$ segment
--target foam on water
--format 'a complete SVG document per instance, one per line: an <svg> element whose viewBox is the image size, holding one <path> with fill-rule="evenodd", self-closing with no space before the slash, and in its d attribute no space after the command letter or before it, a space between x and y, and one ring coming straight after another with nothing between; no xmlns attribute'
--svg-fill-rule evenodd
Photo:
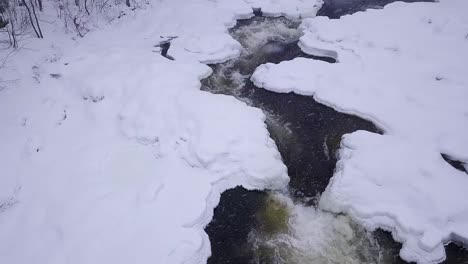
<svg viewBox="0 0 468 264"><path fill-rule="evenodd" d="M355 224L346 216L332 214L322 211L314 206L315 198L300 191L306 188L312 190L314 196L319 187L315 186L304 187L300 190L294 190L292 185L289 193L270 193L267 198L258 203L260 205L254 217L245 219L253 219L251 230L248 235L248 248L253 249L252 253L242 253L247 255L252 254L255 263L320 263L382 263L382 251L373 236ZM311 158L304 154L304 148L311 148L300 139L301 134L295 132L304 124L296 121L291 123L276 110L266 104L268 100L278 100L280 95L255 88L250 82L250 77L256 67L268 61L278 62L300 56L308 56L301 52L297 45L301 33L298 29L299 22L282 18L269 18L257 17L247 21L239 21L238 25L230 31L232 36L242 44L243 50L240 57L222 64L213 65L213 75L203 81L203 89L211 92L231 95L248 104L262 109L267 118L268 130L275 141L286 163L298 159ZM222 264L232 245L220 246L222 257L210 260ZM326 137L324 141L320 139L320 149L324 143L327 148L328 162L334 148L328 149ZM217 222L207 229L226 228L223 223ZM291 179L300 178L305 175L291 175L295 173L290 170ZM298 95L292 95L296 97L284 103L299 103L293 99L299 99ZM304 127L308 131L308 136L313 136L314 131ZM321 178L323 173L316 172L316 177ZM284 218L286 218L286 227L282 228ZM212 241L218 247L218 241ZM310 104L317 104L311 99ZM223 198L219 206L223 206ZM303 108L307 112L312 110ZM233 255L240 255L237 251ZM244 261L237 258L237 262ZM216 211L214 221L216 221Z"/></svg>
<svg viewBox="0 0 468 264"><path fill-rule="evenodd" d="M347 216L330 214L314 207L306 206L302 204L293 202L290 197L283 194L276 193L270 196L277 203L281 203L286 209L285 211L289 212L287 229L283 232L273 233L266 233L259 230L253 230L249 235L249 240L255 250L255 259L256 263L264 263L267 259L268 263L283 263L293 264L310 263L347 263L351 264L370 263L381 263L385 262L377 241L373 238L372 234L367 232L358 226ZM260 221L269 221L267 218Z"/></svg>
<svg viewBox="0 0 468 264"><path fill-rule="evenodd" d="M245 21L240 21L237 27L236 27L231 30L231 34L236 40L240 42L244 49L244 53L252 53L263 47L263 45L272 40L287 42L298 40L301 35L297 29L301 21L282 18L275 19L260 19L249 22L247 26Z"/></svg>
<svg viewBox="0 0 468 264"><path fill-rule="evenodd" d="M378 133L382 132L371 123L357 117L337 112L330 108L315 102L312 98L289 93L279 94L256 88L250 80L251 75L258 66L267 62L276 63L302 57L317 59L332 63L333 59L319 58L302 53L297 44L302 32L297 28L301 22L278 18L257 17L239 22L237 26L230 30L231 36L242 44L243 48L240 57L222 64L212 65L213 75L203 81L203 89L210 92L231 95L248 104L262 109L267 118L266 122L271 136L279 149L291 180L288 194L255 193L237 189L222 195L221 200L212 222L207 228L212 244L213 255L208 263L253 263L300 263L405 263L397 256L401 246L394 241L389 234L379 230L369 234L346 216L327 213L318 209L314 203L316 194L323 192L335 168L336 158L342 135L359 130L365 130ZM328 7L323 9L324 15L333 17L369 6L369 1L353 0L352 3L362 3L362 5L352 5L352 9L336 10L334 1L327 1ZM450 245L446 248L448 260L444 263L466 263L466 258L459 247ZM287 211L287 228L281 228L282 218ZM375 0L383 5L393 0ZM265 232L265 226L280 225ZM460 169L468 164L459 164ZM330 13L329 7L337 12ZM278 210L266 213L265 210Z"/></svg>

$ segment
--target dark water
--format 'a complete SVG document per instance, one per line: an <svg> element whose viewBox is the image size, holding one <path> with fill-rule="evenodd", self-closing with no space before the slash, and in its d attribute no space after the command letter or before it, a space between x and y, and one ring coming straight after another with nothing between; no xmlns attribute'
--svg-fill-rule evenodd
<svg viewBox="0 0 468 264"><path fill-rule="evenodd" d="M390 3L398 1L396 0L325 0L324 4L317 14L319 16L326 16L332 19L337 19L344 15L351 14L371 8L377 9L381 8ZM409 3L416 2L435 2L432 0L400 0L400 1Z"/></svg>
<svg viewBox="0 0 468 264"><path fill-rule="evenodd" d="M235 96L251 105L261 109L268 115L267 123L270 134L275 141L286 165L291 179L290 186L294 192L294 197L313 197L324 191L333 172L336 161L335 153L338 148L342 135L362 129L374 132L380 132L372 123L354 116L343 114L316 102L312 97L303 96L292 93L284 94L277 93L255 87L248 77L244 80L245 84L239 88L230 90L237 85L231 76L240 74L249 77L259 65L269 62L277 63L299 57L304 57L318 59L334 63L333 59L310 56L302 52L297 45L298 40L289 41L269 40L251 54L245 54L235 61L219 65L212 65L214 73L210 78L204 80L202 89L216 93L221 93ZM245 37L237 31L249 23L261 23L267 20L273 21L278 19L266 19L262 17L256 17L249 20L242 21L231 32L234 36ZM283 19L288 26L294 27L295 23L290 23ZM224 85L224 89L220 90L219 85Z"/></svg>
<svg viewBox="0 0 468 264"><path fill-rule="evenodd" d="M464 172L468 174L468 172L466 168L465 167L465 163L455 159L450 156L445 154L441 154L442 158L453 167L458 170Z"/></svg>
<svg viewBox="0 0 468 264"><path fill-rule="evenodd" d="M267 116L267 126L272 138L276 142L291 179L290 186L290 197L297 202L314 207L317 195L323 192L333 174L336 162L336 155L342 135L359 130L365 130L379 133L383 132L370 122L354 116L341 113L314 101L313 98L294 94L279 94L255 87L249 79L257 66L268 62L277 63L299 57L305 57L334 63L334 59L314 57L303 53L297 45L299 35L295 35L294 31L300 23L282 18L266 18L257 16L251 19L239 21L237 26L229 31L246 49L239 58L222 64L212 65L213 74L202 82L204 90L234 96L252 106L262 109ZM250 191L237 187L222 194L219 206L215 208L213 220L205 229L210 238L212 249L212 255L207 263L228 263L273 263L271 259L265 258L259 261L248 238L250 233L262 224L258 216L259 209L264 208L268 198L268 191ZM380 6L389 1L350 1L327 1L320 14L333 18L369 7ZM393 240L388 232L378 231L373 235L385 257L385 263L406 263L397 256L401 246ZM444 263L468 263L468 252L454 245L446 247L447 259ZM257 35L264 35L262 39L252 43L247 41Z"/></svg>
<svg viewBox="0 0 468 264"><path fill-rule="evenodd" d="M268 62L277 63L299 57L305 57L334 63L334 59L310 56L302 52L297 44L299 35L296 29L300 22L277 18L255 17L251 19L239 21L238 25L230 33L247 48L239 58L222 64L212 65L213 74L202 82L202 89L210 92L231 95L253 106L262 109L267 116L267 125L271 136L275 141L287 167L290 178L290 197L298 202L313 206L317 195L323 192L332 176L336 161L336 155L342 135L362 129L378 133L381 132L372 123L354 116L337 112L331 108L318 103L312 98L291 93L285 94L276 93L255 87L249 78L258 66ZM264 208L268 197L267 192L251 192L239 187L222 194L220 203L214 212L214 219L206 228L212 244L212 255L208 263L254 263L270 263L268 258L264 258L259 262L252 246L248 241L249 234L263 224L258 216L259 209ZM263 36L254 43L249 43L245 40L255 38L256 33ZM263 28L264 32L258 32Z"/></svg>
<svg viewBox="0 0 468 264"><path fill-rule="evenodd" d="M249 234L253 228L255 229L257 225L256 216L258 209L264 207L264 202L267 196L266 192L254 191L248 191L241 187L239 187L226 191L222 194L220 204L215 208L214 217L210 224L205 229L210 238L212 252L212 256L207 263L231 263L235 264L250 263L254 258L254 254L251 244L247 242Z"/></svg>

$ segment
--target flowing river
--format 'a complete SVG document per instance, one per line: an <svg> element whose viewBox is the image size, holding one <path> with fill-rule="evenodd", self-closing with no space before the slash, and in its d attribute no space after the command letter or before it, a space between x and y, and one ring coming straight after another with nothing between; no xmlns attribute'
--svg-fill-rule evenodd
<svg viewBox="0 0 468 264"><path fill-rule="evenodd" d="M327 213L317 208L316 204L319 196L324 190L333 174L336 162L336 155L342 135L359 130L365 130L381 133L380 129L370 122L354 116L341 113L333 109L315 102L313 98L294 94L279 94L255 87L249 77L259 65L269 62L277 63L299 57L305 57L334 63L334 59L314 57L303 53L297 45L300 35L298 28L300 22L284 18L265 18L259 14L253 18L240 21L229 33L245 47L240 57L221 64L211 65L214 73L202 82L205 91L233 96L251 106L262 109L267 117L267 125L271 136L276 143L288 170L291 179L288 191L248 191L240 187L224 192L218 206L215 210L213 220L205 229L211 239L212 255L207 262L216 264L227 263L289 263L293 264L324 263L404 263L398 256L400 245L393 241L390 234L382 231L371 233L364 230L346 216ZM390 1L377 0L373 2L356 0L352 1L326 1L319 14L334 18L370 7L380 6ZM450 244L447 248L447 259L445 263L468 263L468 255L466 251Z"/></svg>

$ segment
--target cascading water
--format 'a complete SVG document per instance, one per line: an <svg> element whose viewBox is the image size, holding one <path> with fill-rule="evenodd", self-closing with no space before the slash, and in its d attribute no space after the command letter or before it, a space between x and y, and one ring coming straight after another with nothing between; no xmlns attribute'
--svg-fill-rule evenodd
<svg viewBox="0 0 468 264"><path fill-rule="evenodd" d="M265 218L260 220L265 224L274 219L277 226L283 223L276 223L280 219L284 218L285 228L261 230L255 229L249 235L249 241L252 245L254 250L254 263L273 263L277 264L284 263L292 264L315 263L347 263L351 264L372 263L383 263L383 256L380 251L379 245L372 235L360 228L347 217L342 215L335 215L324 212L317 208L293 202L291 198L274 192L270 197L269 205L261 210L267 210L276 215L259 214Z"/></svg>
<svg viewBox="0 0 468 264"><path fill-rule="evenodd" d="M286 193L270 192L251 192L238 188L231 191L221 199L213 220L206 230L211 238L213 255L208 262L213 263L372 263L382 263L383 255L378 243L373 236L355 224L347 216L339 216L324 212L315 207L316 195L324 190L336 164L335 153L342 135L360 129L378 131L372 124L356 117L342 114L315 102L312 98L291 94L278 94L254 87L249 78L256 68L263 63L289 60L299 56L325 60L332 63L333 59L315 57L302 53L297 45L300 35L299 22L282 18L270 18L256 17L252 19L241 21L231 32L232 36L241 43L244 49L240 57L222 64L212 65L213 75L203 81L203 89L210 92L232 95L252 106L261 108L266 115L268 128L279 149L288 168L291 179L290 191ZM224 234L225 230L231 230L231 234Z"/></svg>
<svg viewBox="0 0 468 264"><path fill-rule="evenodd" d="M288 173L291 179L288 192L283 193L268 191L248 191L240 187L224 192L211 222L205 229L211 239L212 255L207 263L266 263L270 264L349 263L404 263L398 256L400 245L392 240L390 234L380 231L369 233L346 216L333 214L322 211L316 205L318 195L323 192L333 174L336 161L336 155L342 135L362 129L378 133L381 132L372 123L354 116L343 114L316 102L313 98L292 94L279 94L255 87L250 80L251 75L258 66L268 62L277 63L299 57L318 59L333 63L333 59L310 56L302 52L297 45L301 33L298 29L300 22L283 18L266 18L257 16L251 19L239 21L237 26L230 30L231 35L243 45L244 49L240 57L221 64L211 65L214 73L202 82L205 91L233 96L249 105L262 109L266 116L268 129L277 146L288 169ZM467 263L468 255L453 245L447 248L447 263Z"/></svg>

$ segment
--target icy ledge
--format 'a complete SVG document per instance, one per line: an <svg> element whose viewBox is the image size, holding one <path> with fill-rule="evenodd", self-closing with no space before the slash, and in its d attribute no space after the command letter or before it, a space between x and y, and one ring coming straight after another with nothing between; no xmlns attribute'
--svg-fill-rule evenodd
<svg viewBox="0 0 468 264"><path fill-rule="evenodd" d="M468 205L465 201L468 175L457 170L443 160L440 153L445 153L466 164L468 160L468 78L466 72L466 61L468 57L468 19L464 12L468 7L468 1L455 0L436 3L393 3L380 10L371 10L333 20L323 17L307 19L301 25L304 35L299 43L303 50L314 55L324 55L337 58L339 62L334 64L302 58L275 64L270 63L259 66L251 78L256 86L273 91L285 93L292 92L308 96L339 111L354 114L373 121L383 129L386 135L357 132L345 137L337 171L322 198L321 205L326 210L348 213L371 230L380 227L392 232L395 239L404 244L400 254L403 259L420 263L437 263L446 258L443 244L451 241L465 243L468 239Z"/></svg>

